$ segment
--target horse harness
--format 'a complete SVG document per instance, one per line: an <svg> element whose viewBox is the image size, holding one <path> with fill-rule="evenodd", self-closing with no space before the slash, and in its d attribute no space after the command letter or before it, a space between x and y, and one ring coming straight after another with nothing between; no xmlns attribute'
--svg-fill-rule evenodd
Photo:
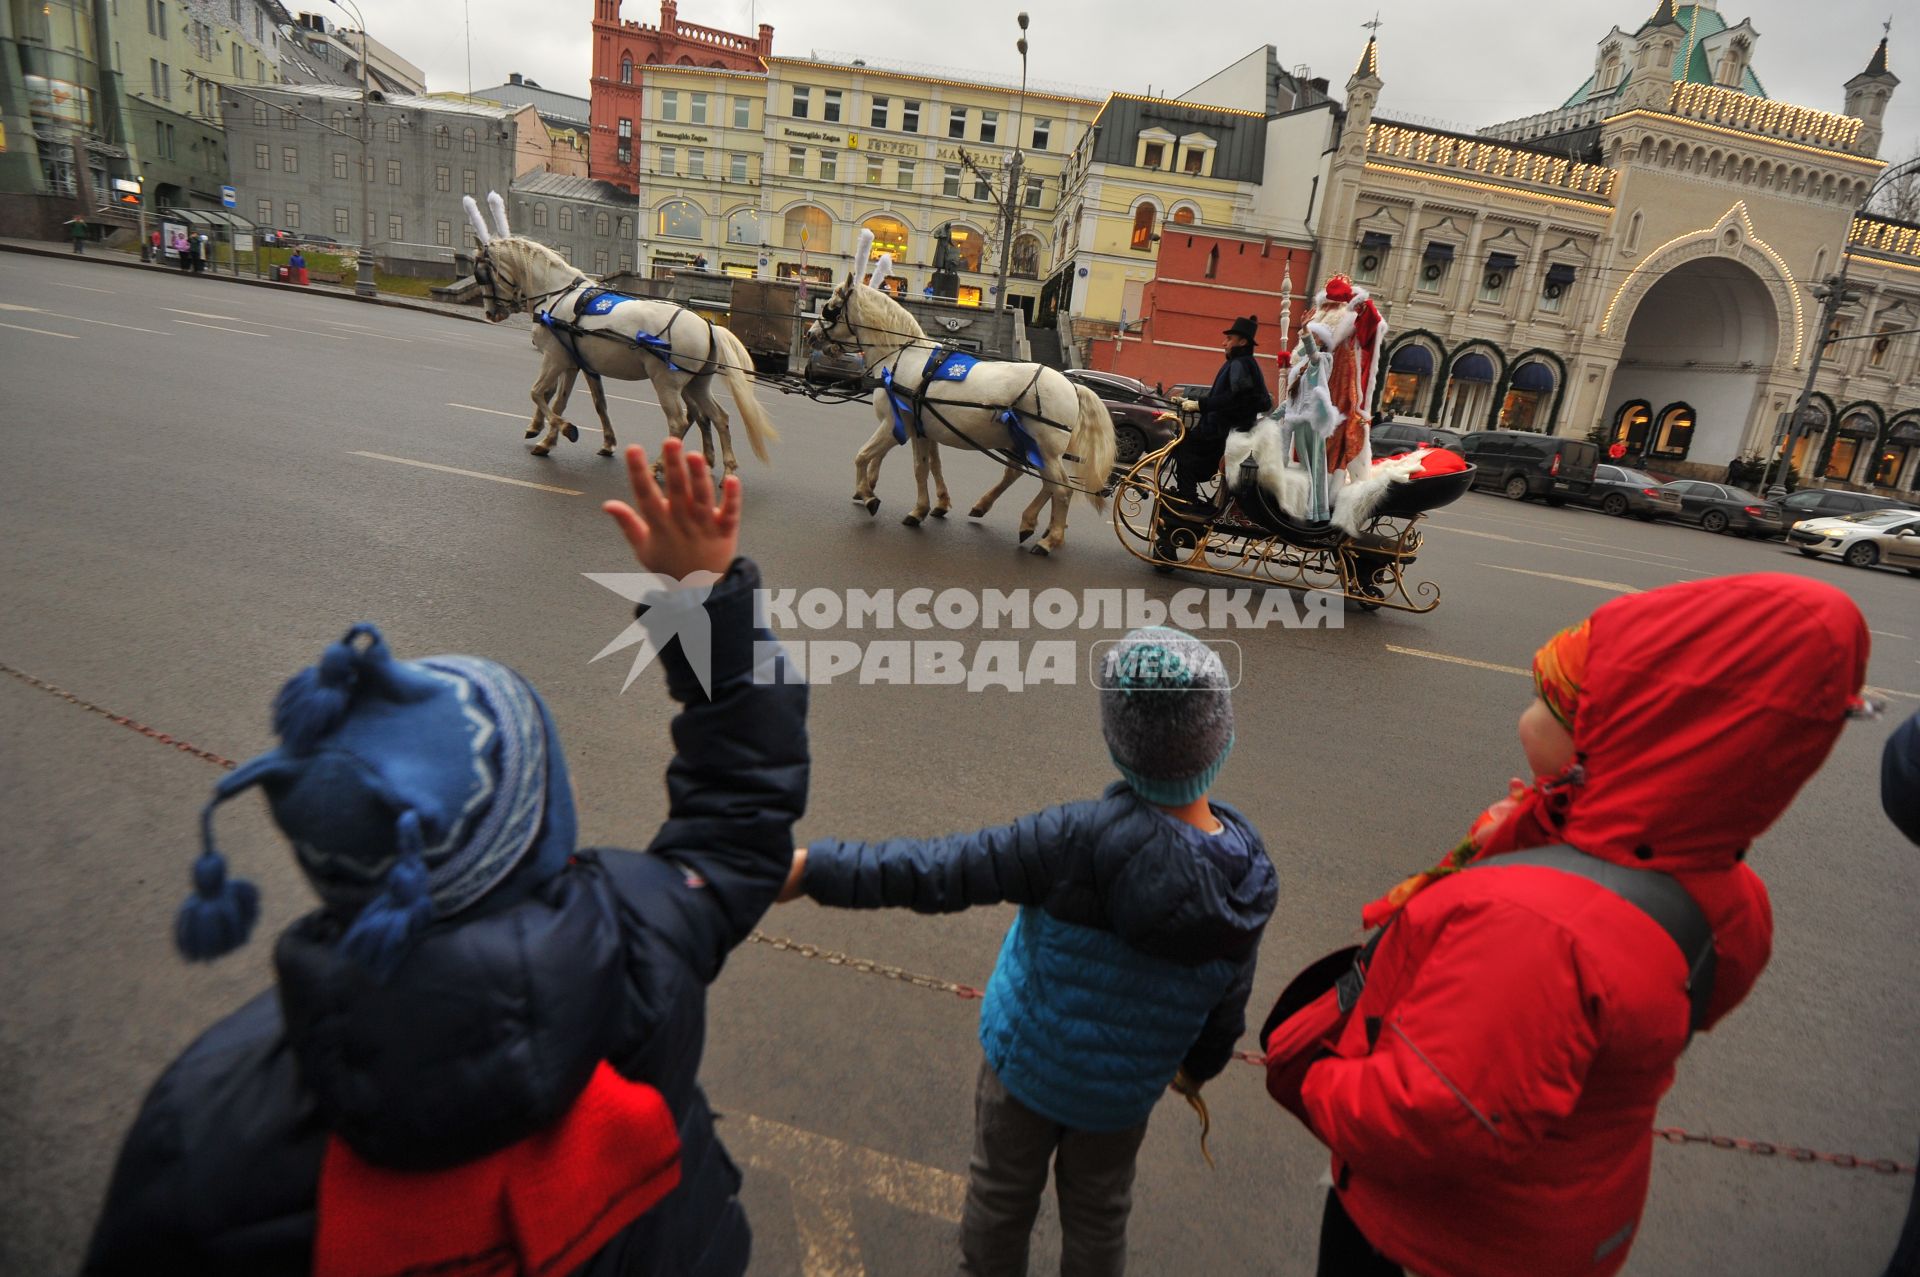
<svg viewBox="0 0 1920 1277"><path fill-rule="evenodd" d="M1036 409L1020 409L1019 402L1034 390L1043 367L1036 364L1032 378L994 418L1008 429L1011 447L991 447L974 440L952 423L940 410L941 406L983 408L988 405L931 397L927 392L935 382L963 382L979 359L963 351L936 345L929 353L916 384L906 386L896 379L893 367L882 365L881 378L891 412L895 444L906 444L909 434L925 439L924 415L930 414L937 423L976 450L987 454L1007 464L1031 471L1045 479L1045 460L1033 435L1027 429L1022 419L1034 421L1072 434L1073 427L1047 417ZM823 319L833 322L827 311L838 307L831 304L822 310ZM1063 460L1078 461L1082 459L1070 453L1062 453Z"/></svg>
<svg viewBox="0 0 1920 1277"><path fill-rule="evenodd" d="M586 329L576 319L585 312L602 316L624 301L645 300L592 284L585 276L580 276L563 288L530 300L532 305L551 297L556 299L545 307L534 311L535 320L552 333L579 369L592 379L601 376L589 365L578 344L583 336L628 341L623 334L614 331ZM696 371L675 363L671 342L671 330L687 309L676 307L665 328L657 334L639 330L630 339L635 347L661 360L669 370L697 377L709 375L720 368L713 322L700 316L706 325L709 347L705 368ZM557 316L554 312L567 296L573 296L572 317Z"/></svg>

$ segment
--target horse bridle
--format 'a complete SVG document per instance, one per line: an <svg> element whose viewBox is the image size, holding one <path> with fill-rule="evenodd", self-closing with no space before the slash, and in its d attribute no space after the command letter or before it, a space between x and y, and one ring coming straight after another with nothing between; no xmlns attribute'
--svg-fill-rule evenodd
<svg viewBox="0 0 1920 1277"><path fill-rule="evenodd" d="M482 285L486 293L489 318L497 314L502 319L513 313L497 290L497 279L487 247L482 246L476 255L474 273L476 281Z"/></svg>

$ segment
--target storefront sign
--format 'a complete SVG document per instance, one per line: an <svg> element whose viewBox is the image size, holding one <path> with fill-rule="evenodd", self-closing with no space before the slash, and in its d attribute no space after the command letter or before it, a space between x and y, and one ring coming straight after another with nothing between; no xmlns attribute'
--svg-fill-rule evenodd
<svg viewBox="0 0 1920 1277"><path fill-rule="evenodd" d="M783 137L799 140L816 142L840 146L845 145L845 135L810 129L798 129L784 125L781 131Z"/></svg>
<svg viewBox="0 0 1920 1277"><path fill-rule="evenodd" d="M683 131L657 130L654 135L658 139L687 142L704 143L710 142L709 135Z"/></svg>
<svg viewBox="0 0 1920 1277"><path fill-rule="evenodd" d="M992 153L970 152L971 159L982 168L999 168L1003 162L1001 157ZM953 146L941 146L936 148L936 159L947 162L962 163L962 148Z"/></svg>
<svg viewBox="0 0 1920 1277"><path fill-rule="evenodd" d="M917 157L921 154L919 145L911 142L877 138L871 138L865 144L867 150L872 153L911 157Z"/></svg>
<svg viewBox="0 0 1920 1277"><path fill-rule="evenodd" d="M27 73L25 80L31 114L89 128L93 121L92 95L90 90L73 82Z"/></svg>

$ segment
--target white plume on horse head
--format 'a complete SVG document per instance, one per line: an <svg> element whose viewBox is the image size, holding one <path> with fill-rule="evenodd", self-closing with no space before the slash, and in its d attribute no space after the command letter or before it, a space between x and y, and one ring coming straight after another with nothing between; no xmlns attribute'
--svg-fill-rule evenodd
<svg viewBox="0 0 1920 1277"><path fill-rule="evenodd" d="M850 277L856 281L862 278L861 272L867 267L875 237L870 229L862 228L858 237Z"/></svg>
<svg viewBox="0 0 1920 1277"><path fill-rule="evenodd" d="M497 235L501 238L510 238L512 234L508 220L505 201L497 192L489 191L487 201L492 213Z"/></svg>
<svg viewBox="0 0 1920 1277"><path fill-rule="evenodd" d="M883 253L876 261L872 272L866 283L871 288L880 289L891 273L894 262L892 253Z"/></svg>
<svg viewBox="0 0 1920 1277"><path fill-rule="evenodd" d="M491 239L486 223L473 196L463 195L462 202L470 221L475 229L479 241L482 246L490 245Z"/></svg>

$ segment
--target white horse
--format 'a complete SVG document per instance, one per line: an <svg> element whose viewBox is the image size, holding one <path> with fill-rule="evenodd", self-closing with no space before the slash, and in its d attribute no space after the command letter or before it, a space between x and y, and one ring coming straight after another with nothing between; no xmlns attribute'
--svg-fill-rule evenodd
<svg viewBox="0 0 1920 1277"><path fill-rule="evenodd" d="M730 419L711 390L715 375L726 379L756 457L768 461L767 445L779 435L752 391L750 354L732 333L671 302L604 294L596 301L587 300L593 281L544 244L508 233L503 200L488 195L497 225L490 233L471 196L463 200L480 240L474 276L485 292L486 318L496 323L523 309L535 316L534 343L545 359L531 395L535 410L530 438L544 419L548 432L532 449L533 455L546 456L567 424L561 416L576 373L586 372L603 425L603 455L612 455L615 443L598 384L600 377L651 381L675 438L683 438L690 424L687 406L719 432L726 474L738 470L729 435Z"/></svg>
<svg viewBox="0 0 1920 1277"><path fill-rule="evenodd" d="M868 368L885 383L872 397L879 428L855 458L856 501L873 513L879 504L873 490L882 457L898 444L897 429L913 443L918 502L903 522L916 527L930 512L939 517L950 507L945 485L937 476L937 444L990 452L1004 460L1034 454L1027 464L1008 462L1002 479L972 507L970 517L983 517L998 497L1029 467L1042 478L1042 489L1022 514L1019 537L1023 543L1034 533L1041 505L1051 502L1048 527L1031 549L1042 556L1058 549L1065 537L1068 504L1077 489L1100 511L1117 451L1110 413L1092 392L1042 364L982 360L961 380L928 379L930 357L940 348L909 313L884 292L850 275L825 304L807 336L816 344L859 347ZM929 506L928 471L936 471L939 507ZM874 278L884 278L891 261L883 257Z"/></svg>

